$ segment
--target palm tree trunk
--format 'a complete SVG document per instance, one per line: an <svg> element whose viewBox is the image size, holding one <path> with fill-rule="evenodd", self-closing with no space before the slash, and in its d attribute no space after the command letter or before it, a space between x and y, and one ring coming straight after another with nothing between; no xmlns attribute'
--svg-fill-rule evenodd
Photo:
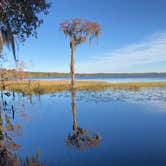
<svg viewBox="0 0 166 166"><path fill-rule="evenodd" d="M74 65L74 54L75 46L74 41L72 41L70 42L71 54L71 61L70 70L71 84L71 88L72 90L75 88L75 84L74 77L75 79Z"/></svg>
<svg viewBox="0 0 166 166"><path fill-rule="evenodd" d="M76 131L77 131L77 130L78 126L77 128L76 113L76 95L74 90L75 86L75 82L74 77L75 79L74 64L74 57L75 45L74 41L72 41L70 42L71 54L71 63L70 68L71 84L71 89L72 101L72 105L73 121L73 130Z"/></svg>

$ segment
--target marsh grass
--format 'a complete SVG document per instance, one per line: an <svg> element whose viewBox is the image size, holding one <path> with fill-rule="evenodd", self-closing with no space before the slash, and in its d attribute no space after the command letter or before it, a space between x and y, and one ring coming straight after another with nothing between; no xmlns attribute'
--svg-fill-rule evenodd
<svg viewBox="0 0 166 166"><path fill-rule="evenodd" d="M166 87L166 82L131 82L129 83L111 83L110 86L111 88L116 89L121 89L134 90L138 90L143 88L147 88L160 87Z"/></svg>
<svg viewBox="0 0 166 166"><path fill-rule="evenodd" d="M8 81L6 84L6 90L23 93L27 95L40 94L51 93L63 91L70 91L71 86L70 85L70 81ZM109 89L117 89L138 90L142 88L157 87L166 87L166 82L144 82L124 83L112 83L92 81L76 81L76 83L75 90L86 91L101 91Z"/></svg>

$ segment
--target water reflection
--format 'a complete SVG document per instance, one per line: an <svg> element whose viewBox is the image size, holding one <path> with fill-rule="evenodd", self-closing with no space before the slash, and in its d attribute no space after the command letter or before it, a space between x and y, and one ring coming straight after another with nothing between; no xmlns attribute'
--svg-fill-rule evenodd
<svg viewBox="0 0 166 166"><path fill-rule="evenodd" d="M1 101L0 118L0 165L5 166L11 165L12 166L13 164L18 165L17 163L17 159L14 155L13 157L13 151L18 150L20 147L20 145L16 144L13 139L12 136L12 135L16 135L18 129L22 127L14 126L12 123L9 117L8 113L12 111L12 116L14 119L14 109L13 105L9 106L6 100L4 100L4 96L5 94L7 96L11 96L6 94L5 92L4 95L1 93Z"/></svg>
<svg viewBox="0 0 166 166"><path fill-rule="evenodd" d="M17 155L16 151L18 151L21 146L14 141L14 138L22 135L22 126L19 124L13 124L11 120L14 120L15 116L15 112L16 110L14 102L15 102L15 96L14 92L13 95L9 92L3 92L1 91L0 110L0 166L24 166L42 166L42 164L40 160L40 151L37 151L36 155L29 157L30 156L26 156L26 159L22 159ZM12 104L9 99L10 95L11 96L13 97L12 102L13 100Z"/></svg>
<svg viewBox="0 0 166 166"><path fill-rule="evenodd" d="M78 150L85 149L97 146L101 141L101 136L92 131L87 131L86 129L79 127L77 122L76 115L76 91L71 91L72 103L72 109L73 125L73 129L72 133L70 133L66 141L67 146L78 149Z"/></svg>

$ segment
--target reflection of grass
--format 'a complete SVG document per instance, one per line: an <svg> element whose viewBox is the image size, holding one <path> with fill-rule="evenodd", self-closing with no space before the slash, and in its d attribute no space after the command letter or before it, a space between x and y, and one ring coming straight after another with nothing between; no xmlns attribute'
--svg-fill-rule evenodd
<svg viewBox="0 0 166 166"><path fill-rule="evenodd" d="M15 81L11 81L7 83L7 90L11 90L17 92L19 92L31 95L32 94L40 94L57 92L61 91L70 90L70 82L68 81ZM76 84L76 90L98 91L105 90L110 88L117 89L122 89L137 90L141 88L152 87L166 87L166 82L146 82L128 83L109 83L105 82L89 81L77 81Z"/></svg>
<svg viewBox="0 0 166 166"><path fill-rule="evenodd" d="M36 154L36 155L31 156L33 157L26 156L26 158L24 159L19 158L19 156L15 155L14 156L11 152L7 151L2 152L4 153L3 156L0 156L0 165L3 166L43 166L43 165L40 160L40 154L39 150Z"/></svg>

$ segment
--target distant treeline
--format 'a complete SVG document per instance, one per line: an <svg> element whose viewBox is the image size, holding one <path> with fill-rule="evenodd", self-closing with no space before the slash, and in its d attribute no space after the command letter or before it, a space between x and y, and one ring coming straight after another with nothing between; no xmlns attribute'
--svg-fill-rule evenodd
<svg viewBox="0 0 166 166"><path fill-rule="evenodd" d="M48 78L65 77L69 77L70 75L69 73L65 73L51 72L32 72L24 71L26 72L20 71L15 72L17 71L14 69L11 70L1 69L1 71L7 70L5 71L8 73L8 77L11 78L15 78L19 73L20 72L21 72L25 79L26 78ZM86 74L82 73L76 74L76 77L106 77L113 76L117 77L124 76L134 76L132 77L137 76L166 76L166 72L160 73L153 72L149 73L90 73Z"/></svg>
<svg viewBox="0 0 166 166"><path fill-rule="evenodd" d="M25 72L27 76L28 74L28 77L33 78L47 78L62 77L67 77L70 75L68 73L64 73L50 72Z"/></svg>

